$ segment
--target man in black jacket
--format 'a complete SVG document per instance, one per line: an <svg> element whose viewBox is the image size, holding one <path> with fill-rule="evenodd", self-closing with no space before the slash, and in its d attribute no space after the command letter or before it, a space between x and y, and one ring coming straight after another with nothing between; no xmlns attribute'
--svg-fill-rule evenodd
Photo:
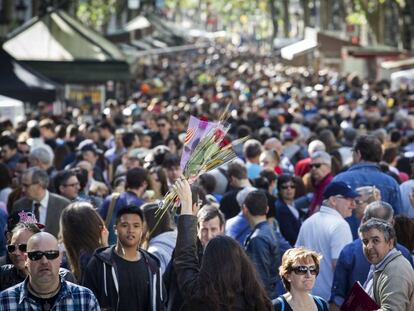
<svg viewBox="0 0 414 311"><path fill-rule="evenodd" d="M163 300L164 294L164 289L159 266L159 262L154 256L139 248L143 232L143 227L144 221L143 212L136 206L128 206L119 210L116 217L115 232L117 236L117 242L114 246L98 249L86 268L83 283L83 285L91 289L97 298L101 308L109 308L112 310L128 310L145 311L149 310L153 311L164 310Z"/></svg>
<svg viewBox="0 0 414 311"><path fill-rule="evenodd" d="M242 212L247 219L252 229L252 231L245 240L245 251L252 261L260 277L270 299L275 299L278 295L276 286L279 279L278 271L280 264L279 242L271 225L267 222L266 215L268 211L268 205L266 196L260 189L249 193L244 201Z"/></svg>

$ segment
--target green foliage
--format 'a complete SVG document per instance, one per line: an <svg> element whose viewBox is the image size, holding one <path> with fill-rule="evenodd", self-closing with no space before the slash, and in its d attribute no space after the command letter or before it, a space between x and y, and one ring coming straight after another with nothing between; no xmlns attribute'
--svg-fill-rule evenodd
<svg viewBox="0 0 414 311"><path fill-rule="evenodd" d="M165 0L165 4L166 8L171 9L181 8L182 9L192 9L196 8L199 1L200 0Z"/></svg>
<svg viewBox="0 0 414 311"><path fill-rule="evenodd" d="M112 14L115 13L116 7L116 0L89 0L79 4L76 14L79 19L85 24L93 28L98 31L104 31L104 26L108 23L110 19Z"/></svg>
<svg viewBox="0 0 414 311"><path fill-rule="evenodd" d="M220 19L224 21L235 21L239 20L240 16L244 15L248 16L254 14L259 10L263 12L267 11L267 4L268 0L245 1L243 0L175 0L165 0L165 6L170 9L192 9L201 8L206 14L208 10L211 13L217 14Z"/></svg>
<svg viewBox="0 0 414 311"><path fill-rule="evenodd" d="M389 4L393 3L400 7L400 8L404 8L406 4L406 0L352 0L353 8L353 12L347 16L347 22L351 24L360 25L364 23L367 23L372 31L372 33L376 40L380 43L384 43L385 37L384 29L389 26L386 21L384 17L384 12L388 7Z"/></svg>
<svg viewBox="0 0 414 311"><path fill-rule="evenodd" d="M366 20L365 14L362 14L364 13L360 11L358 12L354 12L346 17L347 22L352 25L361 25L366 24L367 21Z"/></svg>

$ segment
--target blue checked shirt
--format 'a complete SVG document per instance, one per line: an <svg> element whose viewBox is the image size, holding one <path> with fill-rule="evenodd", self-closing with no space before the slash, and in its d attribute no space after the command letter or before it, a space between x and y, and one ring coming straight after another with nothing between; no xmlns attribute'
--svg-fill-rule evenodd
<svg viewBox="0 0 414 311"><path fill-rule="evenodd" d="M101 311L97 300L92 291L84 287L62 280L61 281L61 288L57 298L53 306L50 310L53 311ZM5 311L27 311L25 310L42 311L41 306L37 304L34 300L29 297L27 286L28 278L23 282L18 284L5 290L0 293L0 310Z"/></svg>

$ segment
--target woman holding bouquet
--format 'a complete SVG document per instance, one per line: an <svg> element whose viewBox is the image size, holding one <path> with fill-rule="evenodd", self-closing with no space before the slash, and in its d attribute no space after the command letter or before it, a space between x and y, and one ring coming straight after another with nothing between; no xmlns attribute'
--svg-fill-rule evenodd
<svg viewBox="0 0 414 311"><path fill-rule="evenodd" d="M173 264L177 274L178 284L182 296L186 298L184 310L206 310L210 311L235 310L257 311L262 310L272 310L271 303L259 281L253 266L244 251L237 242L227 236L217 236L208 243L205 249L200 270L196 250L196 235L197 225L196 210L192 210L192 201L190 185L184 178L180 178L173 186L181 202L181 214L178 220L178 235Z"/></svg>

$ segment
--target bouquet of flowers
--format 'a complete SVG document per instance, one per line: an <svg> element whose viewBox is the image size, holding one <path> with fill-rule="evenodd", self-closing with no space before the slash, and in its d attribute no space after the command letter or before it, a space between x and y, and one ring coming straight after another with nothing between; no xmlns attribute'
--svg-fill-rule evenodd
<svg viewBox="0 0 414 311"><path fill-rule="evenodd" d="M241 138L230 143L225 137L231 126L225 122L227 112L224 112L219 122L210 122L204 118L198 119L192 116L190 117L189 126L187 130L181 162L181 166L184 177L188 180L191 185L199 176L233 160L237 157L232 146L243 143L249 138L247 137ZM172 188L165 196L157 212L156 217L160 220L169 209L174 214L180 204L177 194Z"/></svg>

